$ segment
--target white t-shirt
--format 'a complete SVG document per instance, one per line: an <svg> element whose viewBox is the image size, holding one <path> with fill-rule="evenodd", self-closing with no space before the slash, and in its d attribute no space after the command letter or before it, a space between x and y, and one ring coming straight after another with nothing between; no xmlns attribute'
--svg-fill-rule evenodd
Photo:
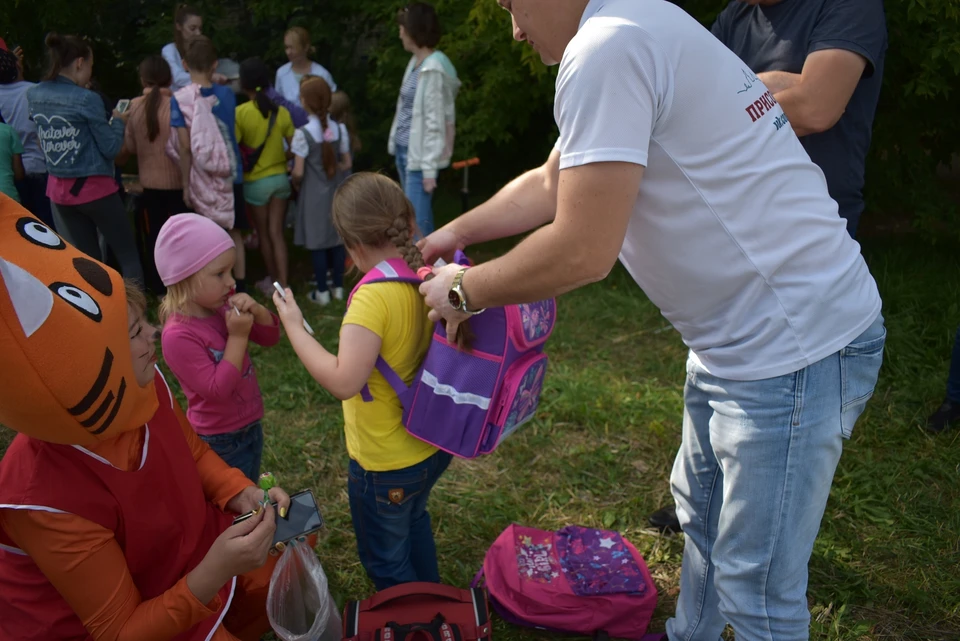
<svg viewBox="0 0 960 641"><path fill-rule="evenodd" d="M842 349L869 327L880 313L881 299L857 243L848 236L820 169L809 159L778 104L747 66L682 9L663 0L590 0L578 31L564 53L556 85L555 116L560 129L561 170L595 162L620 161L644 165L645 173L620 256L627 270L680 334L702 366L716 376L737 380L755 380L789 374Z"/></svg>
<svg viewBox="0 0 960 641"><path fill-rule="evenodd" d="M309 144L303 130L307 130L315 142L323 142L322 125L319 118L314 115L309 115L308 123L295 131L291 144L291 150L294 155L305 158L309 155ZM350 147L349 134L345 126L328 117L328 131L332 132L332 142L338 144L339 153L342 155L350 153Z"/></svg>
<svg viewBox="0 0 960 641"><path fill-rule="evenodd" d="M280 67L277 71L275 77L274 88L286 99L296 104L299 104L300 88L300 82L302 79L302 75L295 74L292 67L292 63L288 62ZM310 74L321 77L326 81L330 88L331 92L337 92L337 86L331 74L328 70L318 63L312 61L311 66Z"/></svg>

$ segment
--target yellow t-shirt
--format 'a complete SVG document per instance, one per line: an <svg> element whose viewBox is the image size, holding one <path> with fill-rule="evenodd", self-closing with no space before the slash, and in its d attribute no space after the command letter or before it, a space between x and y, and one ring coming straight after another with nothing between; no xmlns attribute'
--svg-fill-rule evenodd
<svg viewBox="0 0 960 641"><path fill-rule="evenodd" d="M369 284L360 288L353 297L342 323L363 326L381 337L382 343L380 354L407 384L411 383L427 352L434 327L428 318L429 309L415 286L407 283L386 282ZM343 402L344 421L347 451L365 470L379 472L398 470L420 463L435 453L438 449L409 435L402 424L402 406L395 392L380 373L375 369L368 381L368 387L374 401L365 403L360 394Z"/></svg>
<svg viewBox="0 0 960 641"><path fill-rule="evenodd" d="M281 106L278 113L274 126L255 167L252 171L244 173L244 181L251 182L266 177L285 173L287 161L283 143L285 138L292 138L295 130L291 117L287 109ZM235 132L238 143L255 149L265 142L270 118L264 118L252 99L236 108L236 117Z"/></svg>

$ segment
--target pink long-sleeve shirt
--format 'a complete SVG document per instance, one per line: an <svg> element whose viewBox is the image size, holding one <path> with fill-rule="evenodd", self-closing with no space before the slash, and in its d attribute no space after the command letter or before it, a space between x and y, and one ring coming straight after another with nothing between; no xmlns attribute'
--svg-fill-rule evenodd
<svg viewBox="0 0 960 641"><path fill-rule="evenodd" d="M188 402L187 418L199 434L212 435L227 433L240 429L262 418L264 413L262 397L254 368L248 352L244 357L242 371L223 359L228 333L223 314L230 308L225 308L217 315L205 318L177 316L168 320L162 331L161 345L164 359L180 383ZM272 325L254 324L248 339L261 346L273 346L280 340L279 318L272 314Z"/></svg>

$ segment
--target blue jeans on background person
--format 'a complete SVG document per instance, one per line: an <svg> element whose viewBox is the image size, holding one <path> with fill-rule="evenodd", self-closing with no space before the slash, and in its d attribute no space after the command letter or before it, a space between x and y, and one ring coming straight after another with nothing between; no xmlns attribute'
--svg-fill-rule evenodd
<svg viewBox="0 0 960 641"><path fill-rule="evenodd" d="M738 641L806 641L809 637L809 613L807 599L808 565L843 446L875 388L882 360L886 333L881 315L868 330L840 351L789 375L757 381L733 381L710 375L692 359L688 360L681 445L671 474L671 487L685 539L684 554L676 615L666 623L670 641L718 641L726 623L732 624Z"/></svg>
<svg viewBox="0 0 960 641"><path fill-rule="evenodd" d="M960 327L958 327L953 348L949 373L947 384L947 391L946 395L947 399L956 403L960 403Z"/></svg>
<svg viewBox="0 0 960 641"><path fill-rule="evenodd" d="M56 229L50 201L46 194L47 180L48 176L45 172L41 174L26 174L23 180L16 182L16 187L20 196L22 206L45 224L52 229Z"/></svg>
<svg viewBox="0 0 960 641"><path fill-rule="evenodd" d="M322 292L328 291L327 276L328 268L331 272L332 286L336 288L343 288L346 253L345 247L341 245L327 249L311 250L311 256L317 285L316 286L317 291Z"/></svg>
<svg viewBox="0 0 960 641"><path fill-rule="evenodd" d="M408 147L396 146L396 163L400 185L413 206L416 214L416 220L419 233L415 236L418 238L426 236L434 231L434 219L432 205L432 194L428 194L423 188L423 172L419 170L407 170Z"/></svg>
<svg viewBox="0 0 960 641"><path fill-rule="evenodd" d="M436 550L427 504L431 489L452 461L452 455L439 451L420 463L400 470L384 472L368 472L352 459L349 464L348 496L360 561L378 591L397 585L410 582L440 582Z"/></svg>
<svg viewBox="0 0 960 641"><path fill-rule="evenodd" d="M230 466L240 470L256 484L259 478L263 446L263 432L260 420L236 431L214 435L200 435L200 438L204 441Z"/></svg>

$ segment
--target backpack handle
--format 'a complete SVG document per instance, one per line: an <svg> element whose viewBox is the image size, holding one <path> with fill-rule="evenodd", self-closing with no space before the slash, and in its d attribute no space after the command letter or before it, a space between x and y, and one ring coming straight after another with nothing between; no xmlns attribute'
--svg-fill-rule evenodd
<svg viewBox="0 0 960 641"><path fill-rule="evenodd" d="M367 602L368 609L375 609L397 599L413 595L429 595L439 597L458 602L472 602L472 596L468 591L437 583L421 582L412 582L388 588L375 594Z"/></svg>

